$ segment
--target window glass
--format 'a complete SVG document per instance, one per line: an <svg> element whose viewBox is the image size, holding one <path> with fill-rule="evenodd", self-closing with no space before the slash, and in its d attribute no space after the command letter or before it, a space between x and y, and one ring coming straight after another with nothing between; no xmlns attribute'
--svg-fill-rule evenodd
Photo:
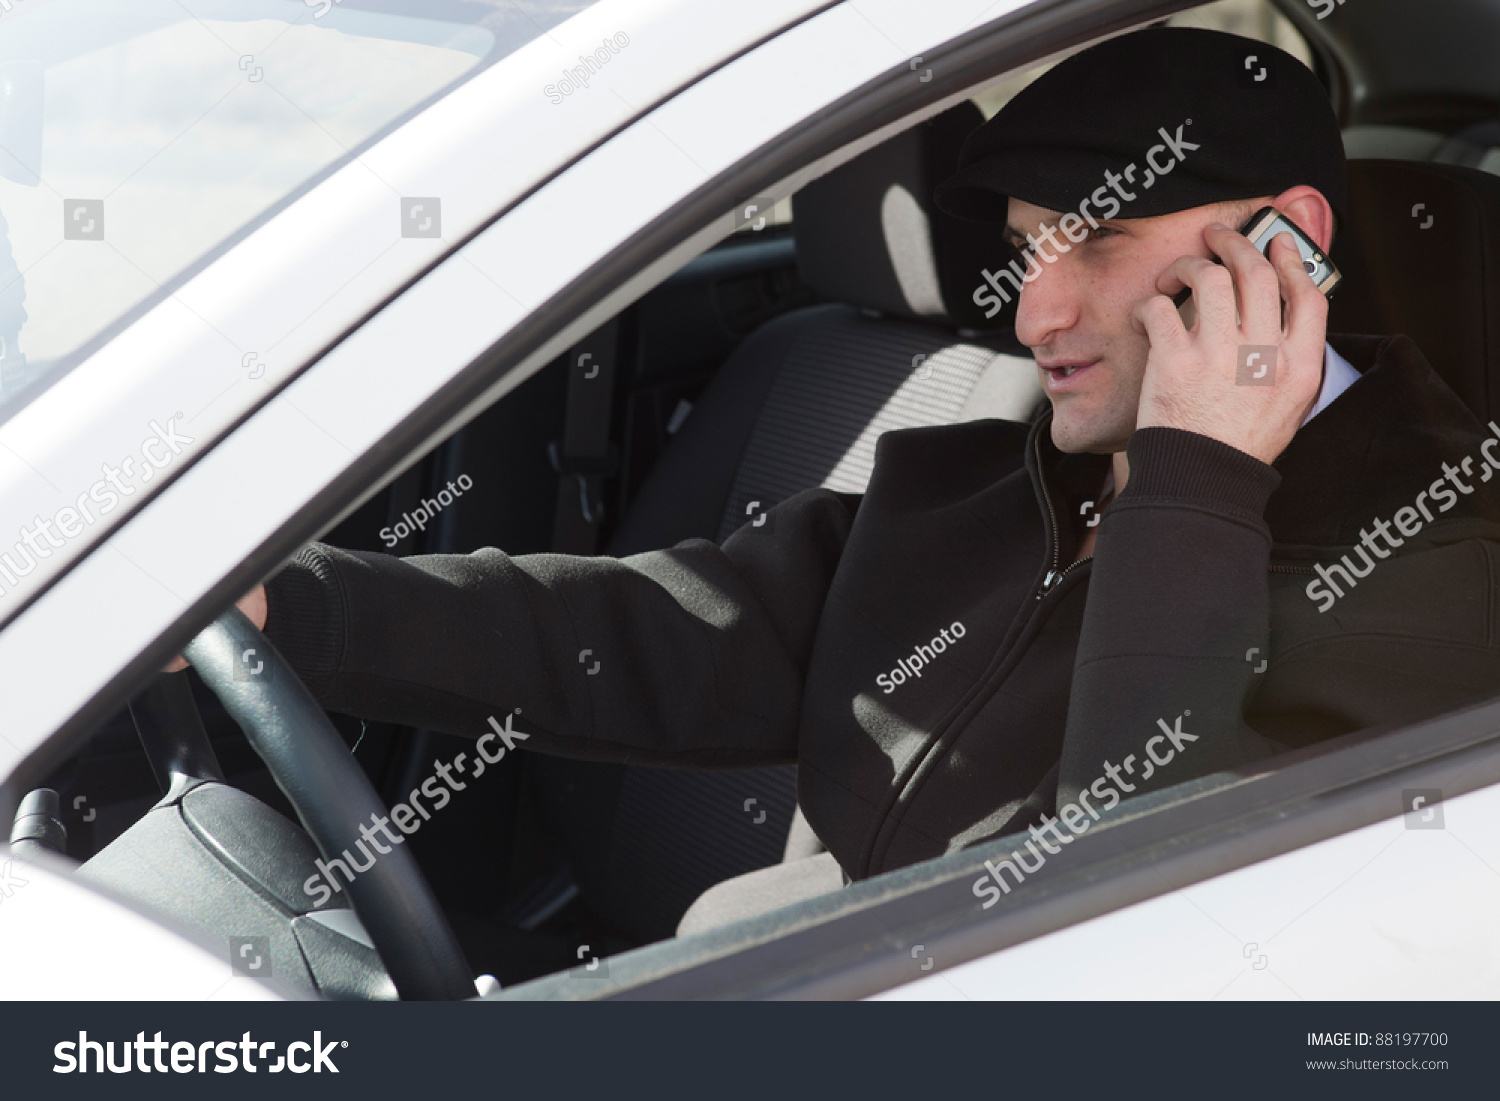
<svg viewBox="0 0 1500 1101"><path fill-rule="evenodd" d="M420 105L587 7L592 0L446 0L436 3L396 0L31 0L6 9L0 29L0 404L40 376L73 361L110 325L155 296L208 253L386 131Z"/></svg>

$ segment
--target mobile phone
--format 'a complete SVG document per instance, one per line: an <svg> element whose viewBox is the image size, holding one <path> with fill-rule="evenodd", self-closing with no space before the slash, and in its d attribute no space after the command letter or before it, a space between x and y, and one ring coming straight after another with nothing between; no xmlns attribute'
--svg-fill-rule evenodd
<svg viewBox="0 0 1500 1101"><path fill-rule="evenodd" d="M1343 278L1332 261L1295 222L1273 207L1267 206L1254 213L1238 231L1254 243L1259 250L1269 258L1269 251L1272 240L1281 233L1290 233L1301 254L1304 268L1325 297L1330 297ZM1190 329L1196 321L1196 308L1191 288L1185 287L1173 299L1185 327Z"/></svg>

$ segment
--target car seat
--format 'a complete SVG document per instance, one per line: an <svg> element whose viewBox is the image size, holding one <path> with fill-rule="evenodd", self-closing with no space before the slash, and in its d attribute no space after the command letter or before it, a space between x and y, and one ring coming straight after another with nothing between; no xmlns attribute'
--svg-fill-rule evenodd
<svg viewBox="0 0 1500 1101"><path fill-rule="evenodd" d="M1372 334L1402 333L1413 339L1437 372L1481 420L1495 419L1500 375L1500 298L1487 286L1491 273L1500 273L1500 176L1464 166L1403 160L1349 161L1349 224L1340 228L1330 253L1345 277L1330 302L1330 332Z"/></svg>
<svg viewBox="0 0 1500 1101"><path fill-rule="evenodd" d="M619 557L699 537L721 541L762 509L815 485L861 494L870 476L876 438L887 430L994 417L1026 421L1043 399L1034 364L1011 334L1014 304L988 320L972 300L984 267L1000 267L1014 256L996 225L955 220L932 207L932 188L955 169L962 140L984 120L978 107L967 101L888 140L805 187L792 199L799 273L823 303L782 314L748 336L723 365L647 479L607 549ZM705 772L590 763L536 756L529 760L540 815L567 854L575 881L590 907L622 934L642 943L671 936L688 905L713 884L788 858L814 854L822 848L795 810L795 767Z"/></svg>

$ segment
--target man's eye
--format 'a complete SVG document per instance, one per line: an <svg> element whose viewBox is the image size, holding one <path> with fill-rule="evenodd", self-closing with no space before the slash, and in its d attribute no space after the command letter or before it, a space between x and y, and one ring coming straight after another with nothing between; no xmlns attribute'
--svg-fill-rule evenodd
<svg viewBox="0 0 1500 1101"><path fill-rule="evenodd" d="M1101 239L1120 235L1119 231L1105 226L1099 226L1090 233L1090 240Z"/></svg>

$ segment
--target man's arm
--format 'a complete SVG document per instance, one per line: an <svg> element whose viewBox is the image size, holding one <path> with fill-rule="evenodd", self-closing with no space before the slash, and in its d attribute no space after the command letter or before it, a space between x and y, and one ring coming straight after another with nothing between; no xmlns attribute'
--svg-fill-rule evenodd
<svg viewBox="0 0 1500 1101"><path fill-rule="evenodd" d="M1138 794L1270 755L1273 746L1248 727L1243 717L1256 669L1247 652L1268 653L1269 620L1267 571L1271 538L1263 517L1265 503L1281 479L1272 467L1206 436L1169 428L1138 429L1129 443L1130 480L1118 499L1103 515L1080 639L1059 778L1058 805L1075 802L1079 791L1100 779L1125 795ZM1110 778L1110 766L1119 770L1119 783Z"/></svg>
<svg viewBox="0 0 1500 1101"><path fill-rule="evenodd" d="M769 524L747 526L719 547L703 539L623 559L539 554L512 558L497 550L399 559L312 544L268 584L266 632L326 707L361 717L424 726L474 738L486 732L491 715L528 735L527 747L582 758L700 766L744 766L793 761L802 684L818 619L852 519L851 498L813 489L771 510Z"/></svg>
<svg viewBox="0 0 1500 1101"><path fill-rule="evenodd" d="M1218 225L1204 232L1207 245L1224 263L1184 256L1162 277L1157 294L1136 306L1136 319L1151 340L1135 431L1127 448L1128 482L1102 519L1077 658L1059 778L1058 804L1066 804L1099 779L1126 795L1151 790L1268 756L1274 747L1243 719L1256 667L1246 655L1268 653L1270 532L1264 520L1265 504L1281 479L1269 464L1284 450L1316 397L1323 361L1327 304L1301 266L1300 254L1284 235L1273 241L1269 259L1234 231ZM1240 351L1247 346L1274 349L1274 386L1237 386ZM1200 308L1194 329L1184 329L1167 294L1190 285Z"/></svg>

